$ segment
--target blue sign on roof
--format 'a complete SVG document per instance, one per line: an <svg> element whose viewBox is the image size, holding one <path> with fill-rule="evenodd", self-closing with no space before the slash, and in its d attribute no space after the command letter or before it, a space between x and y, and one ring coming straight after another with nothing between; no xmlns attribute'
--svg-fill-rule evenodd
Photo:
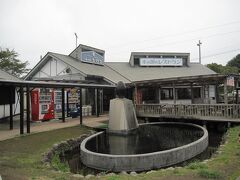
<svg viewBox="0 0 240 180"><path fill-rule="evenodd" d="M81 61L89 63L103 65L104 63L104 56L103 56L98 53L94 51L85 51L81 53Z"/></svg>

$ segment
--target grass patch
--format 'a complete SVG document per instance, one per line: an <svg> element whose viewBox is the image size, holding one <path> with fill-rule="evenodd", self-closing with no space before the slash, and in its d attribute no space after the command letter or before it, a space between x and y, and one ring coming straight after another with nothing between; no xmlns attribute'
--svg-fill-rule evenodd
<svg viewBox="0 0 240 180"><path fill-rule="evenodd" d="M109 180L120 180L122 178L119 176L113 175L115 176L110 176L106 179Z"/></svg>
<svg viewBox="0 0 240 180"><path fill-rule="evenodd" d="M103 124L99 126L96 128L107 129L108 128L108 124Z"/></svg>
<svg viewBox="0 0 240 180"><path fill-rule="evenodd" d="M186 167L193 170L200 169L204 169L208 168L207 165L200 162L195 162L191 163Z"/></svg>
<svg viewBox="0 0 240 180"><path fill-rule="evenodd" d="M236 126L236 127L229 129L226 135L226 140L225 145L220 147L219 150L220 152L221 150L221 154L217 154L213 160L208 163L209 168L220 171L224 172L224 177L227 179L235 179L232 177L239 176L240 176L240 165L239 167L240 161L240 156L238 155L240 151L240 144L238 141L238 135L240 131L240 126Z"/></svg>
<svg viewBox="0 0 240 180"><path fill-rule="evenodd" d="M90 132L89 128L77 126L75 127L60 129L47 132L38 133L27 136L20 137L0 142L0 173L3 179L16 179L20 180L25 179L73 179L72 175L69 172L69 168L67 164L61 163L59 157L54 157L52 161L52 166L59 171L54 171L52 167L47 167L42 164L43 153L47 152L54 144L71 138L75 138ZM148 174L144 173L139 174L136 176L125 175L105 176L100 177L100 179L119 179L123 180L136 179L164 179L168 180L180 178L180 179L189 180L194 179L194 180L206 178L207 179L216 179L220 178L233 180L240 176L240 144L238 141L238 135L240 131L240 125L230 129L229 130L226 136L226 144L220 148L221 154L216 154L212 160L206 163L196 162L192 163L185 167L171 170L157 170L156 172ZM92 179L98 179L93 177Z"/></svg>
<svg viewBox="0 0 240 180"><path fill-rule="evenodd" d="M55 144L68 139L78 137L84 134L90 133L90 129L85 127L75 126L76 127L65 128L51 131L32 134L27 136L23 136L3 141L0 142L0 173L3 179L29 179L33 178L40 179L55 179L62 178L69 179L69 175L61 173L57 171L53 171L53 168L47 167L41 162L44 153L46 152ZM63 172L68 170L65 165L61 165L58 161L59 158L55 158L53 163L55 164L54 167L55 168Z"/></svg>
<svg viewBox="0 0 240 180"><path fill-rule="evenodd" d="M206 169L200 169L198 172L199 176L200 176L204 178L211 179L218 179L222 177L222 175L217 171L213 171Z"/></svg>

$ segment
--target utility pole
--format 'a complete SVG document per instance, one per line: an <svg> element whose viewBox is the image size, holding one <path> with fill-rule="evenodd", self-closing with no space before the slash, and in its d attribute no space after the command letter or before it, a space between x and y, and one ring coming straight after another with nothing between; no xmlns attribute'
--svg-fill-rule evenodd
<svg viewBox="0 0 240 180"><path fill-rule="evenodd" d="M199 46L199 62L201 65L201 46L202 42L199 40L198 44L196 45Z"/></svg>
<svg viewBox="0 0 240 180"><path fill-rule="evenodd" d="M73 34L75 34L76 42L76 49L78 45L77 41L78 37L76 33Z"/></svg>

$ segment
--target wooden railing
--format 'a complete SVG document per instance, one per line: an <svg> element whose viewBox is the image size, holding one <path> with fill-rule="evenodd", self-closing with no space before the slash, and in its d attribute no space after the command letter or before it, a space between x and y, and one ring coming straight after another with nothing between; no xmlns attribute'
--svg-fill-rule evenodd
<svg viewBox="0 0 240 180"><path fill-rule="evenodd" d="M206 117L216 119L216 120L221 119L233 119L240 120L240 105L238 104L191 104L187 105L181 104L142 104L140 105L136 105L136 110L137 116L142 117L160 117L164 116L179 117L185 117L202 118Z"/></svg>

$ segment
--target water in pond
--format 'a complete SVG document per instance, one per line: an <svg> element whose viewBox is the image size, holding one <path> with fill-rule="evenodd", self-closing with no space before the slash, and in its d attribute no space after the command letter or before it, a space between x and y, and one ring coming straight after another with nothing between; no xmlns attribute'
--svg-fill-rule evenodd
<svg viewBox="0 0 240 180"><path fill-rule="evenodd" d="M174 127L171 125L165 124L160 126L154 125L148 126L140 126L137 132L129 136L120 136L114 135L108 136L107 133L103 133L102 136L95 138L88 142L86 146L87 149L100 153L123 154L136 154L153 152L165 150L185 145L197 140L202 137L203 134L204 133L197 128L185 126L178 126ZM85 166L81 163L80 156L80 148L76 148L73 152L66 152L63 158L69 163L70 169L72 173L89 174L96 174L101 171L91 169ZM207 149L199 155L193 158L191 161L198 160L202 160L210 158L220 144L222 140L223 133L219 133L214 130L216 129L208 129L209 135L209 145ZM179 165L186 165L189 161L185 162Z"/></svg>
<svg viewBox="0 0 240 180"><path fill-rule="evenodd" d="M139 126L135 133L133 134L122 136L114 134L103 133L89 140L86 144L86 149L87 149L93 152L101 153L105 154L122 155L127 155L149 153L167 150L185 145L195 141L199 139L203 136L203 132L201 129L190 126L177 124L178 125L172 124L155 124L149 125Z"/></svg>

